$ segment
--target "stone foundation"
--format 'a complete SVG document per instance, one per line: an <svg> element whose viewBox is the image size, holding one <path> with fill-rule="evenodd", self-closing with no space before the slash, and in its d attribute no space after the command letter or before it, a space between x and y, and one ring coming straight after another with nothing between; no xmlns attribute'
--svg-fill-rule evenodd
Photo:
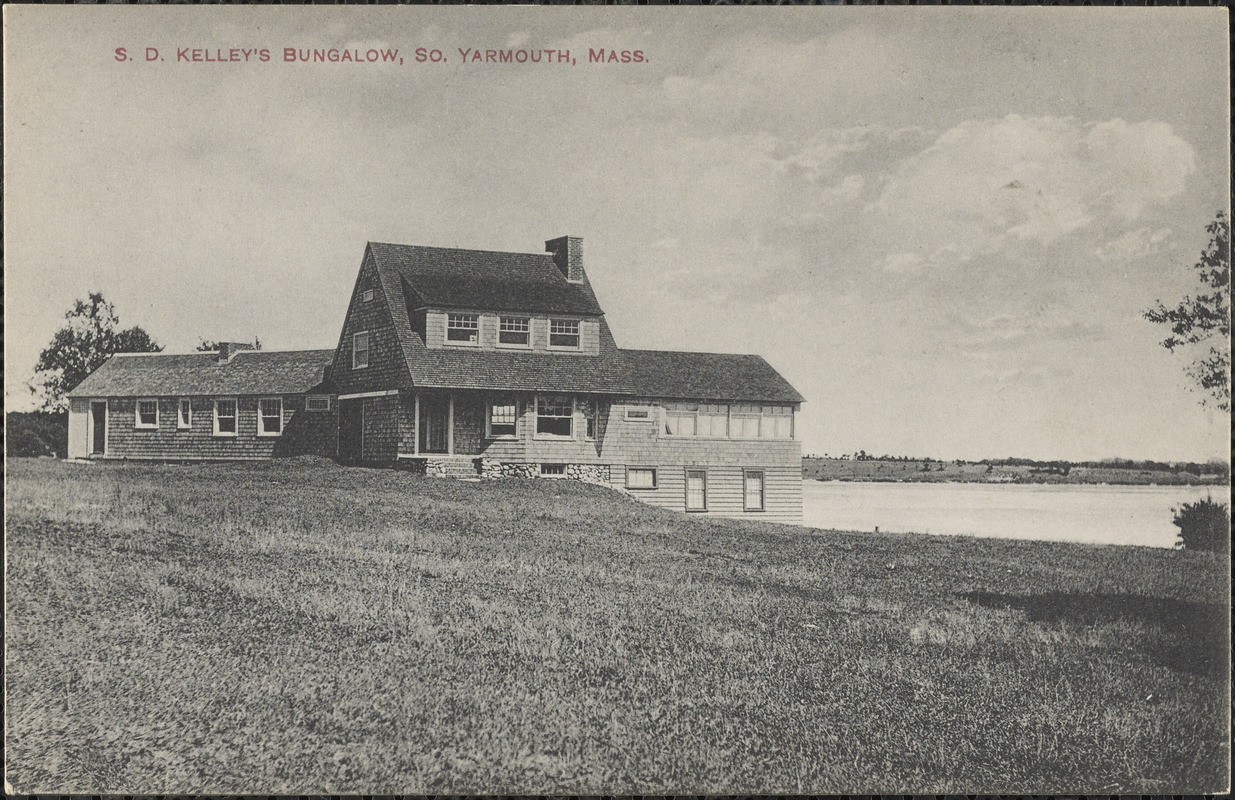
<svg viewBox="0 0 1235 800"><path fill-rule="evenodd" d="M487 459L480 459L480 474L483 479L551 477L541 475L541 463L521 463L503 462ZM589 483L608 485L609 479L609 466L601 464L568 464L563 465L565 474L555 477Z"/></svg>

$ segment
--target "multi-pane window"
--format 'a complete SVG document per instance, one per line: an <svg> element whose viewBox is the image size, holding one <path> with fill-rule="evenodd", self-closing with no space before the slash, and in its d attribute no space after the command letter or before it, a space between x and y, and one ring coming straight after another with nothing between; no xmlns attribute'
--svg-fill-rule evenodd
<svg viewBox="0 0 1235 800"><path fill-rule="evenodd" d="M186 429L191 428L191 422L192 408L191 400L187 399L181 399L179 403L177 424L179 429Z"/></svg>
<svg viewBox="0 0 1235 800"><path fill-rule="evenodd" d="M685 507L687 511L705 511L707 507L707 474L705 470L687 469L686 474L686 498Z"/></svg>
<svg viewBox="0 0 1235 800"><path fill-rule="evenodd" d="M566 466L563 464L546 464L540 464L540 475L544 477L557 477L566 475Z"/></svg>
<svg viewBox="0 0 1235 800"><path fill-rule="evenodd" d="M696 436L696 422L699 404L672 403L666 405L666 415L665 434L672 436Z"/></svg>
<svg viewBox="0 0 1235 800"><path fill-rule="evenodd" d="M762 511L764 507L764 472L760 470L744 470L744 511Z"/></svg>
<svg viewBox="0 0 1235 800"><path fill-rule="evenodd" d="M311 411L330 411L330 397L327 395L310 395L306 397L306 410Z"/></svg>
<svg viewBox="0 0 1235 800"><path fill-rule="evenodd" d="M525 317L499 317L499 345L527 346L530 341L530 319Z"/></svg>
<svg viewBox="0 0 1235 800"><path fill-rule="evenodd" d="M479 340L479 319L477 314L453 314L448 314L446 337L449 342L478 344Z"/></svg>
<svg viewBox="0 0 1235 800"><path fill-rule="evenodd" d="M158 401L154 399L138 399L136 409L136 428L158 428Z"/></svg>
<svg viewBox="0 0 1235 800"><path fill-rule="evenodd" d="M353 369L366 368L369 364L369 352L370 348L369 331L354 333L353 342Z"/></svg>
<svg viewBox="0 0 1235 800"><path fill-rule="evenodd" d="M237 431L237 402L232 399L225 400L221 399L214 402L214 434L221 436L235 436Z"/></svg>
<svg viewBox="0 0 1235 800"><path fill-rule="evenodd" d="M517 408L515 401L511 399L502 399L490 403L488 416L489 438L513 437L516 435Z"/></svg>
<svg viewBox="0 0 1235 800"><path fill-rule="evenodd" d="M762 438L781 439L791 439L793 431L793 409L789 406L764 406L761 432Z"/></svg>
<svg viewBox="0 0 1235 800"><path fill-rule="evenodd" d="M628 467L626 471L626 487L630 489L655 489L657 485L657 477L655 468L647 467Z"/></svg>
<svg viewBox="0 0 1235 800"><path fill-rule="evenodd" d="M259 400L258 431L258 436L273 436L280 435L283 427L282 408L282 398L264 398Z"/></svg>
<svg viewBox="0 0 1235 800"><path fill-rule="evenodd" d="M580 345L579 321L570 320L550 320L550 326L549 347L568 348L578 349Z"/></svg>
<svg viewBox="0 0 1235 800"><path fill-rule="evenodd" d="M627 407L624 412L624 419L631 421L636 421L645 422L653 420L652 411L649 407Z"/></svg>
<svg viewBox="0 0 1235 800"><path fill-rule="evenodd" d="M716 438L727 438L729 434L728 406L721 404L700 404L698 409L697 426L697 435L701 437Z"/></svg>
<svg viewBox="0 0 1235 800"><path fill-rule="evenodd" d="M761 411L761 407L757 405L732 405L731 409L730 422L730 434L732 438L754 439L759 437Z"/></svg>
<svg viewBox="0 0 1235 800"><path fill-rule="evenodd" d="M537 398L536 407L537 413L536 434L541 435L564 437L571 437L573 432L572 424L573 420L573 405L572 398L568 396L542 396Z"/></svg>

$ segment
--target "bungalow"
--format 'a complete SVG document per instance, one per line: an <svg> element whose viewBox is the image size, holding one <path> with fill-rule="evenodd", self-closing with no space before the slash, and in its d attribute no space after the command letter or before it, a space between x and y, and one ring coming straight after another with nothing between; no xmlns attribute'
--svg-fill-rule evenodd
<svg viewBox="0 0 1235 800"><path fill-rule="evenodd" d="M546 242L545 255L368 243L335 350L285 353L223 349L219 354L115 356L70 393L70 455L83 458L232 459L319 453L350 463L396 463L428 474L459 477L565 477L619 487L652 504L682 512L800 522L802 511L801 454L795 418L803 398L760 356L618 349L583 267L581 239L563 237Z"/></svg>

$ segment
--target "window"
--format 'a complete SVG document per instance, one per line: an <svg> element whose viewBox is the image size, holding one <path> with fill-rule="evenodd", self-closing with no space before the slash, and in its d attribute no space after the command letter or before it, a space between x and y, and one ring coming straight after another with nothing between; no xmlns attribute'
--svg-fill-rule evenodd
<svg viewBox="0 0 1235 800"><path fill-rule="evenodd" d="M697 436L696 422L699 404L672 403L666 406L666 417L665 434L672 436Z"/></svg>
<svg viewBox="0 0 1235 800"><path fill-rule="evenodd" d="M516 437L517 406L513 399L504 398L490 403L488 414L488 438L512 438Z"/></svg>
<svg viewBox="0 0 1235 800"><path fill-rule="evenodd" d="M543 396L537 398L537 424L536 431L537 435L566 438L572 437L573 431L573 403L571 397L553 396Z"/></svg>
<svg viewBox="0 0 1235 800"><path fill-rule="evenodd" d="M354 334L353 341L353 369L365 368L369 366L370 360L369 354L370 350L370 345L369 332L365 331Z"/></svg>
<svg viewBox="0 0 1235 800"><path fill-rule="evenodd" d="M568 320L550 320L550 327L549 346L553 348L578 349L580 345L579 322Z"/></svg>
<svg viewBox="0 0 1235 800"><path fill-rule="evenodd" d="M281 435L283 427L282 398L264 398L259 400L258 431L258 436L276 436Z"/></svg>
<svg viewBox="0 0 1235 800"><path fill-rule="evenodd" d="M237 402L233 399L221 400L214 401L214 422L213 431L215 436L235 436L237 431Z"/></svg>
<svg viewBox="0 0 1235 800"><path fill-rule="evenodd" d="M585 437L593 441L596 437L598 406L596 400L579 400L578 404L585 421Z"/></svg>
<svg viewBox="0 0 1235 800"><path fill-rule="evenodd" d="M331 401L329 396L325 395L310 395L306 397L306 411L329 411L331 406Z"/></svg>
<svg viewBox="0 0 1235 800"><path fill-rule="evenodd" d="M764 511L764 472L760 470L744 470L744 511Z"/></svg>
<svg viewBox="0 0 1235 800"><path fill-rule="evenodd" d="M362 302L369 302L373 300L375 295L374 290L369 289L363 291L361 296Z"/></svg>
<svg viewBox="0 0 1235 800"><path fill-rule="evenodd" d="M697 436L712 438L727 438L729 434L729 409L727 405L719 404L700 404L698 413L697 428Z"/></svg>
<svg viewBox="0 0 1235 800"><path fill-rule="evenodd" d="M627 407L624 412L624 419L631 421L652 421L652 409L645 407Z"/></svg>
<svg viewBox="0 0 1235 800"><path fill-rule="evenodd" d="M751 439L759 438L761 407L756 405L734 405L732 407L730 435L734 438Z"/></svg>
<svg viewBox="0 0 1235 800"><path fill-rule="evenodd" d="M685 507L686 511L707 511L707 474L705 470L687 469L686 474L686 494Z"/></svg>
<svg viewBox="0 0 1235 800"><path fill-rule="evenodd" d="M530 342L530 318L518 317L501 317L499 321L499 344L513 346L528 346Z"/></svg>
<svg viewBox="0 0 1235 800"><path fill-rule="evenodd" d="M191 400L182 398L179 402L177 425L178 429L187 429L191 428L192 422L192 408Z"/></svg>
<svg viewBox="0 0 1235 800"><path fill-rule="evenodd" d="M655 468L647 467L628 467L626 471L626 488L631 489L653 489L657 488L657 476Z"/></svg>
<svg viewBox="0 0 1235 800"><path fill-rule="evenodd" d="M566 468L564 464L540 464L540 475L544 477L564 477L566 474Z"/></svg>
<svg viewBox="0 0 1235 800"><path fill-rule="evenodd" d="M764 406L761 433L762 438L781 439L791 439L793 430L793 410L791 406Z"/></svg>
<svg viewBox="0 0 1235 800"><path fill-rule="evenodd" d="M448 314L446 337L448 342L475 344L479 344L479 325L478 316L474 314Z"/></svg>
<svg viewBox="0 0 1235 800"><path fill-rule="evenodd" d="M158 429L158 401L154 399L138 399L136 407L136 411L135 428Z"/></svg>

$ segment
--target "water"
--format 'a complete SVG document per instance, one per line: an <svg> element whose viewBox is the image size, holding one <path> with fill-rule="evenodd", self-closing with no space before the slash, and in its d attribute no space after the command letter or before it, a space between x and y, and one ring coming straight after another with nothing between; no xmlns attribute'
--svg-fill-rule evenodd
<svg viewBox="0 0 1235 800"><path fill-rule="evenodd" d="M1172 523L1172 507L1212 495L1218 501L1229 502L1229 487L1009 484L822 482L804 479L804 525L841 530L905 532L1165 547L1174 547L1178 530Z"/></svg>

